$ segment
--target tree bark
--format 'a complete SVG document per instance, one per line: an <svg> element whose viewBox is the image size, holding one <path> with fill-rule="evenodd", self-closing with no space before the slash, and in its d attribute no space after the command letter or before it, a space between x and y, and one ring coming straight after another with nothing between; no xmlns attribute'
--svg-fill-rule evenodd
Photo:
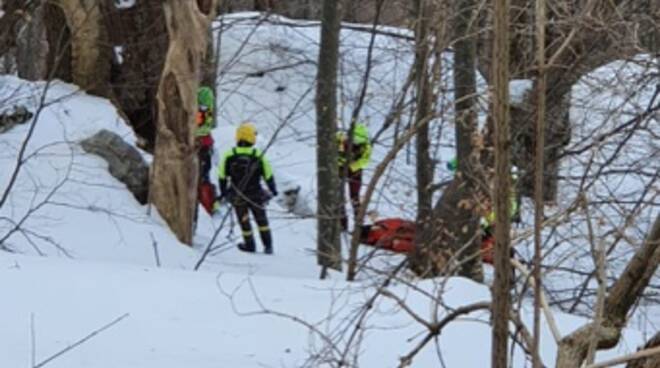
<svg viewBox="0 0 660 368"><path fill-rule="evenodd" d="M479 188L480 174L478 170L480 151L474 144L477 133L476 106L476 74L475 65L477 29L473 20L477 2L473 0L461 0L458 4L456 20L453 26L455 31L454 62L453 72L455 89L454 96L456 116L456 138L458 169L454 179L445 190L433 209L432 218L429 224L429 231L423 232L417 241L420 246L415 248L415 252L410 256L410 266L415 273L423 277L431 277L456 271L447 263L453 256L458 267L457 274L479 281L483 280L482 264L479 256L478 215L477 207L480 200Z"/></svg>
<svg viewBox="0 0 660 368"><path fill-rule="evenodd" d="M198 83L201 76L201 67L206 49L209 21L205 15L200 12L196 3L191 1L168 0L163 4L169 39L169 46L157 95L158 107L158 120L152 177L150 185L150 199L181 242L192 245L194 215L197 204L197 191L198 167L194 139Z"/></svg>
<svg viewBox="0 0 660 368"><path fill-rule="evenodd" d="M427 119L432 112L431 89L431 82L429 74L429 63L430 49L429 45L430 9L428 0L416 0L415 3L417 16L415 29L416 39L415 61L416 91L417 95L415 119L418 125L422 120ZM429 132L429 124L422 124L418 130L416 136L416 168L417 190L417 206L416 231L418 235L416 239L416 247L421 247L420 240L428 238L429 224L432 214L432 192L431 188L434 168L429 152L430 147Z"/></svg>
<svg viewBox="0 0 660 368"><path fill-rule="evenodd" d="M161 0L140 0L133 7L125 9L118 9L113 5L104 8L106 27L113 30L110 36L111 44L122 49L121 53L114 60L111 78L112 89L117 103L126 116L137 135L144 139L146 143L143 148L153 152L155 141L158 109L156 97L169 41Z"/></svg>
<svg viewBox="0 0 660 368"><path fill-rule="evenodd" d="M109 85L112 53L101 9L102 5L101 0L55 0L41 3L36 9L29 8L30 16L26 16L27 22L18 40L18 70L21 77L34 80L39 79L58 78L68 82L73 82L87 92L107 97L112 95Z"/></svg>
<svg viewBox="0 0 660 368"><path fill-rule="evenodd" d="M0 24L0 56L7 56L16 45L16 39L21 23L27 18L30 11L30 3L23 0L5 0L2 9L5 13L1 19Z"/></svg>
<svg viewBox="0 0 660 368"><path fill-rule="evenodd" d="M609 349L616 346L620 338L622 330L625 326L628 314L644 291L660 264L660 214L655 220L644 243L637 251L621 275L610 288L605 303L601 326L597 326L593 323L585 325L561 340L557 355L556 366L562 368L579 368L587 357L589 342L597 335L597 349Z"/></svg>
<svg viewBox="0 0 660 368"><path fill-rule="evenodd" d="M71 34L71 30L67 24L66 16L62 8L55 3L48 1L43 4L43 20L45 24L47 42L48 44L48 52L46 61L48 74L54 78L67 82L72 82L72 65L71 61L72 57Z"/></svg>
<svg viewBox="0 0 660 368"><path fill-rule="evenodd" d="M546 0L536 0L535 7L535 25L537 50L536 59L538 73L535 83L537 109L536 113L535 160L534 197L535 201L534 214L534 266L533 270L534 286L534 303L532 361L533 368L542 368L540 354L541 330L541 321L540 321L542 298L541 294L542 290L541 262L542 256L542 228L544 204L543 199L543 176L545 133L546 82L545 77L545 54Z"/></svg>
<svg viewBox="0 0 660 368"><path fill-rule="evenodd" d="M59 0L58 4L62 9L65 15L68 28L71 30L71 66L73 82L87 92L110 98L111 92L109 84L112 54L112 50L109 46L108 35L101 10L101 0Z"/></svg>
<svg viewBox="0 0 660 368"><path fill-rule="evenodd" d="M511 187L509 109L509 0L496 0L494 11L494 43L492 84L493 92L493 114L495 130L495 182L493 195L495 216L495 236L494 259L495 273L492 292L493 302L492 362L491 366L495 368L506 368L508 359L508 319L510 307L510 277L511 273L510 256L510 200Z"/></svg>
<svg viewBox="0 0 660 368"><path fill-rule="evenodd" d="M66 82L72 82L71 49L71 31L64 10L57 1L27 2L24 8L11 10L13 1L6 5L13 14L21 14L21 18L12 26L17 33L12 35L5 33L15 16L5 15L0 29L0 38L11 37L11 47L16 47L16 64L18 75L22 78L29 80L44 80L56 78ZM1 42L0 49L8 46L5 42ZM3 21L8 17L7 22Z"/></svg>
<svg viewBox="0 0 660 368"><path fill-rule="evenodd" d="M653 368L660 367L660 354L654 356L636 360L630 362L625 368ZM648 349L660 346L660 332L658 332L644 345L643 349Z"/></svg>
<svg viewBox="0 0 660 368"><path fill-rule="evenodd" d="M21 64L20 61L24 61L27 54L25 50L26 43L31 40L34 33L38 33L33 25L41 21L37 10L41 7L39 2L35 1L15 0L6 0L3 2L0 1L0 5L4 14L0 22L0 55L3 59L3 65L0 69L4 69L3 73L14 73L16 70L25 74L27 67L35 67L26 63ZM34 53L41 50L30 49L30 52ZM19 70L22 65L23 70ZM23 60L19 60L22 56ZM34 72L33 68L30 72Z"/></svg>
<svg viewBox="0 0 660 368"><path fill-rule="evenodd" d="M337 149L335 135L337 130L336 93L336 85L339 51L339 37L341 17L340 1L330 0L323 0L323 8L321 30L321 41L318 68L316 100L317 135L317 180L318 184L317 221L317 263L325 269L329 267L340 271L342 266L339 219L339 207L341 200L338 175L337 158Z"/></svg>
<svg viewBox="0 0 660 368"><path fill-rule="evenodd" d="M215 51L214 32L212 23L215 18L220 7L216 2L217 0L197 0L198 5L202 13L207 14L210 21L210 25L208 28L207 47L202 69L202 83L207 86L211 87L215 94L215 87L217 75L217 69L219 54L219 49L217 54Z"/></svg>
<svg viewBox="0 0 660 368"><path fill-rule="evenodd" d="M40 4L34 11L32 15L16 38L17 51L16 54L16 64L19 77L28 80L41 80L48 79L49 75L47 62L49 47L46 35L45 21L43 15L45 4Z"/></svg>

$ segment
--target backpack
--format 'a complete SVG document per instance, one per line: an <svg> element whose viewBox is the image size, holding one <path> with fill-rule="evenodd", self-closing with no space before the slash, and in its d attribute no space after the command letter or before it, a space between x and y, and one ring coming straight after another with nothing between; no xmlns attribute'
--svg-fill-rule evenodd
<svg viewBox="0 0 660 368"><path fill-rule="evenodd" d="M233 154L228 168L228 172L232 182L232 186L243 192L249 192L256 185L258 188L261 172L259 162L255 147L250 154L237 154L236 148L233 148Z"/></svg>

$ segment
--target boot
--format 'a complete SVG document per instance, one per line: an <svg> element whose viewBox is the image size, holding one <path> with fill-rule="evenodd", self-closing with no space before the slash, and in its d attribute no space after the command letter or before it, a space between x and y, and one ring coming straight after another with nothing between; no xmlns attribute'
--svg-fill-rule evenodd
<svg viewBox="0 0 660 368"><path fill-rule="evenodd" d="M245 243L239 243L237 246L239 250L243 251L244 252L254 253L255 252L255 248L254 245L250 246Z"/></svg>

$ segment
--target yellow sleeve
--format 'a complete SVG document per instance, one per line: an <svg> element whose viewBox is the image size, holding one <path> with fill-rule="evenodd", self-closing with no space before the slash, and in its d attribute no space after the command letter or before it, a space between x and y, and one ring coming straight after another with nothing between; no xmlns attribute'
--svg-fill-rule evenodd
<svg viewBox="0 0 660 368"><path fill-rule="evenodd" d="M370 160L372 149L371 145L367 143L360 157L358 157L355 161L350 164L350 167L351 171L357 171L363 169L365 169L368 165Z"/></svg>

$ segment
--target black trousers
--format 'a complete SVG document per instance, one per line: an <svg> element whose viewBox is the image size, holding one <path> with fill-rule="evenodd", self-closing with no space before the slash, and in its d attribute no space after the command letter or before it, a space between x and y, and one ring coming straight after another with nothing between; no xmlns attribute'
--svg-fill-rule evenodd
<svg viewBox="0 0 660 368"><path fill-rule="evenodd" d="M210 180L211 159L213 152L213 147L200 147L198 150L198 157L200 168L199 176L200 175L201 182L209 182Z"/></svg>
<svg viewBox="0 0 660 368"><path fill-rule="evenodd" d="M354 218L357 217L357 213L360 205L360 191L362 183L362 171L361 169L354 172L348 171L348 178L345 177L345 167L339 166L339 172L340 180L342 180L341 186L341 190L344 191L344 183L348 184L349 192L349 196L354 215ZM348 225L348 221L345 206L345 204L342 204L340 210L340 222L343 230L347 230Z"/></svg>
<svg viewBox="0 0 660 368"><path fill-rule="evenodd" d="M272 239L265 207L263 202L260 198L256 200L250 198L238 199L233 201L233 204L238 221L240 225L246 249L256 250L249 213L251 213L258 226L258 229L262 243L265 249L272 249Z"/></svg>

